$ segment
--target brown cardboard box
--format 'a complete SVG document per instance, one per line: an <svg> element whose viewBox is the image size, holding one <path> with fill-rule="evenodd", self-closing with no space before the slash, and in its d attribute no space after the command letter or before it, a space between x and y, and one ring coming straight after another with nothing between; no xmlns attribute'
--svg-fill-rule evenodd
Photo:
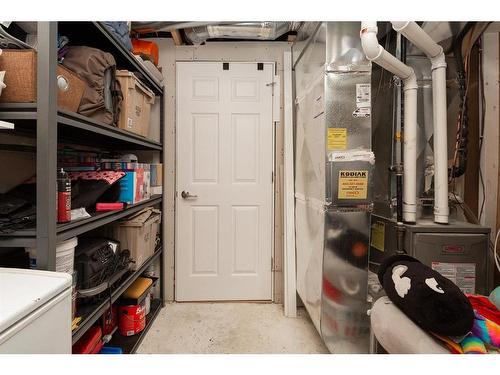
<svg viewBox="0 0 500 375"><path fill-rule="evenodd" d="M148 259L154 254L156 237L159 229L159 225L161 218L161 211L149 207L130 217L125 221L119 223L112 226L112 238L120 242L121 249L128 249L135 262L131 265L131 269L136 270Z"/></svg>
<svg viewBox="0 0 500 375"><path fill-rule="evenodd" d="M0 58L0 70L6 71L4 82L6 87L0 96L0 102L7 103L25 103L36 102L37 94L37 79L36 74L37 58L36 51L32 50L7 50L2 51ZM74 112L78 111L81 99L86 88L86 84L72 72L66 68L58 64L57 69L57 76L62 82L66 81L67 85L65 90L58 89L58 104L59 108Z"/></svg>
<svg viewBox="0 0 500 375"><path fill-rule="evenodd" d="M147 138L149 134L150 111L155 99L154 93L148 88L131 72L124 70L117 70L116 77L120 84L123 97L122 107L118 124L119 128L138 134Z"/></svg>
<svg viewBox="0 0 500 375"><path fill-rule="evenodd" d="M162 186L163 184L163 165L161 164L152 164L151 163L150 168L151 186L153 187L158 186Z"/></svg>

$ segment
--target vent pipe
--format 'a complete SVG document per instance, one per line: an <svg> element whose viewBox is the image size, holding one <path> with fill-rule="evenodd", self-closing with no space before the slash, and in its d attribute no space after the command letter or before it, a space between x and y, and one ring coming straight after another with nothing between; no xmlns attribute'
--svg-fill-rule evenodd
<svg viewBox="0 0 500 375"><path fill-rule="evenodd" d="M403 81L404 101L405 105L404 116L404 138L403 191L403 218L406 223L413 223L416 221L416 191L417 131L417 91L418 87L415 73L413 69L405 64L388 52L378 43L377 34L378 30L376 22L362 22L360 34L363 50L368 60L373 62L397 76Z"/></svg>
<svg viewBox="0 0 500 375"><path fill-rule="evenodd" d="M419 49L424 52L431 62L432 66L433 114L433 137L434 159L434 220L436 223L447 224L449 216L448 195L448 169L447 146L447 118L446 95L446 66L445 56L442 47L435 42L424 30L414 22L392 22L393 29L403 35Z"/></svg>

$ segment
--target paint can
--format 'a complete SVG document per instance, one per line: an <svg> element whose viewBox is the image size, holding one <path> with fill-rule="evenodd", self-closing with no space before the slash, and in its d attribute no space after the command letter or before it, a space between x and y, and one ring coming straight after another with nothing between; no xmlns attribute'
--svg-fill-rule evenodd
<svg viewBox="0 0 500 375"><path fill-rule="evenodd" d="M127 306L119 306L118 310L119 320L119 324L118 326L120 334L124 336L132 336L137 334L144 330L146 320L145 307L140 305L131 305Z"/></svg>

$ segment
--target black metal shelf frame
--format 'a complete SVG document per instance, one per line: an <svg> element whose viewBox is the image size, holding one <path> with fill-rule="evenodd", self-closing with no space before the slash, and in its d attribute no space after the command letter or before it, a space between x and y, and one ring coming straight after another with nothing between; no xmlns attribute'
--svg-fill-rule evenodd
<svg viewBox="0 0 500 375"><path fill-rule="evenodd" d="M57 124L67 127L79 129L93 135L106 137L109 140L118 140L131 149L136 147L142 149L147 149L161 151L163 148L161 143L121 129L100 122L80 114L59 109L57 112ZM25 127L27 132L36 133L37 103L0 103L0 120L12 121L21 120L29 122L29 126Z"/></svg>
<svg viewBox="0 0 500 375"><path fill-rule="evenodd" d="M147 207L162 203L162 195L154 196L149 199L129 206L122 210L98 213L89 218L57 225L57 242L63 241L116 221L126 217L139 211ZM36 230L23 230L7 235L0 235L0 247L34 247L36 244Z"/></svg>
<svg viewBox="0 0 500 375"><path fill-rule="evenodd" d="M128 276L111 294L111 298L104 298L102 302L95 307L79 324L78 328L72 332L72 340L73 344L80 339L83 335L102 315L110 306L110 301L112 303L116 302L123 292L163 253L161 248L135 271Z"/></svg>
<svg viewBox="0 0 500 375"><path fill-rule="evenodd" d="M110 32L106 26L100 22L93 22L94 26L101 32L103 36L107 38L115 47L117 51L128 60L131 65L144 76L149 86L157 93L163 93L163 89L157 81L153 77L145 67L132 55L116 37L112 32Z"/></svg>
<svg viewBox="0 0 500 375"><path fill-rule="evenodd" d="M57 234L58 242L59 242L84 233L123 218L139 211L146 207L152 206L162 202L162 196L155 196L150 199L140 202L122 210L118 211L112 211L100 213L89 218L78 221L66 223L67 224L58 225Z"/></svg>
<svg viewBox="0 0 500 375"><path fill-rule="evenodd" d="M59 239L68 237L59 233L56 223L56 187L57 159L58 127L53 124L60 122L71 127L79 127L99 135L105 135L110 139L125 139L132 144L145 141L123 131L106 126L76 114L57 110L57 91L56 82L58 22L39 21L38 26L37 82L36 124L37 168L37 218L45 218L37 221L36 236L36 243L38 256L37 263L41 269L55 270L56 246ZM93 36L108 43L117 60L124 61L138 69L148 80L152 79L150 74L121 44L109 31L106 27L97 22L84 22L77 25L87 30L94 32ZM163 145L149 142L151 148L159 151L163 151ZM160 100L160 113L163 113L164 101ZM163 98L163 91L162 87L157 87L157 91ZM163 115L160 120L161 134L163 133ZM63 23L66 30L71 24Z"/></svg>

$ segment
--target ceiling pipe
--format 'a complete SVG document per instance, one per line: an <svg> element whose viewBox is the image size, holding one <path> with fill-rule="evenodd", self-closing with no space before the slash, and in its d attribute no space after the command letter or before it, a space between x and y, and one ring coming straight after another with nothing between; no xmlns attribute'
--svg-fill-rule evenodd
<svg viewBox="0 0 500 375"><path fill-rule="evenodd" d="M446 66L445 55L441 46L434 41L423 29L414 22L392 22L393 29L403 35L419 49L424 52L431 62L432 76L433 102L433 137L434 159L434 220L436 223L447 224L449 220L448 191L448 169L447 146L447 118L446 95Z"/></svg>
<svg viewBox="0 0 500 375"><path fill-rule="evenodd" d="M405 105L404 114L404 143L403 199L403 220L408 223L412 223L416 222L416 189L417 133L417 81L414 69L406 65L388 52L378 43L377 34L378 30L376 22L362 22L360 33L362 47L367 59L377 64L397 76L403 81L404 101Z"/></svg>

